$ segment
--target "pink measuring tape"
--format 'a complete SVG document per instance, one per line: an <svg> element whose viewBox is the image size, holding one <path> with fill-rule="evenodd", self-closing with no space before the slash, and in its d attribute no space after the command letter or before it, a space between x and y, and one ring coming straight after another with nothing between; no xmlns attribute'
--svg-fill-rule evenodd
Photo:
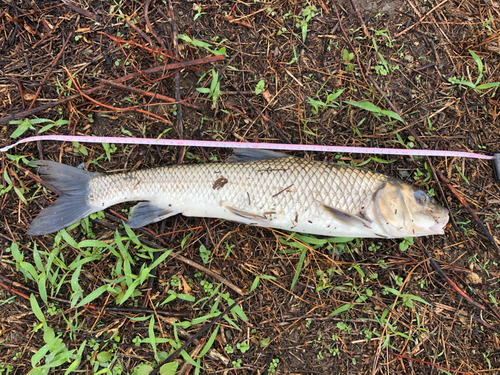
<svg viewBox="0 0 500 375"><path fill-rule="evenodd" d="M4 152L20 144L29 142L46 140L91 143L139 144L144 145L181 146L222 148L234 148L257 149L298 151L337 152L368 154L382 154L389 155L459 157L482 159L492 160L496 180L500 182L500 153L497 153L493 156L467 152L436 150L398 149L359 147L333 146L267 143L243 142L233 142L166 139L143 138L108 137L93 136L42 135L25 138L11 145L0 148L0 152Z"/></svg>

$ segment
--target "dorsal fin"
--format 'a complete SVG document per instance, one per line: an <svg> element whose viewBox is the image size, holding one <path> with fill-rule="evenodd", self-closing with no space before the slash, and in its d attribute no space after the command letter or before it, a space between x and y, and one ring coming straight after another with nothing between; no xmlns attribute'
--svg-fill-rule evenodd
<svg viewBox="0 0 500 375"><path fill-rule="evenodd" d="M289 157L291 156L280 152L268 150L254 149L234 149L233 153L227 160L228 162L233 163L246 163L255 161L259 160L272 159L276 159L285 157Z"/></svg>

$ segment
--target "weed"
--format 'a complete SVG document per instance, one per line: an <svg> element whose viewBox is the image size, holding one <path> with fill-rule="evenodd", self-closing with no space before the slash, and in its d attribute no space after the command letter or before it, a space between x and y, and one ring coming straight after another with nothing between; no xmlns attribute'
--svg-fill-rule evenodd
<svg viewBox="0 0 500 375"><path fill-rule="evenodd" d="M338 322L336 327L342 331L347 331L345 332L350 333L352 327L347 324L343 322Z"/></svg>
<svg viewBox="0 0 500 375"><path fill-rule="evenodd" d="M264 348L268 345L270 341L270 337L268 337L263 339L260 341L260 345L263 349Z"/></svg>
<svg viewBox="0 0 500 375"><path fill-rule="evenodd" d="M403 285L403 278L397 275L394 275L394 280L397 286L400 287Z"/></svg>
<svg viewBox="0 0 500 375"><path fill-rule="evenodd" d="M477 265L486 273L488 278L490 277L490 274L487 268L487 264L488 265L490 261L488 259L484 264L484 266L479 260L476 253L468 261L469 263L473 261L476 265Z"/></svg>
<svg viewBox="0 0 500 375"><path fill-rule="evenodd" d="M266 11L270 16L274 17L276 14L271 7L268 7L266 10Z"/></svg>
<svg viewBox="0 0 500 375"><path fill-rule="evenodd" d="M350 101L345 103L368 111L372 113L375 117L379 118L382 115L388 116L389 118L394 119L400 121L404 123L403 119L396 113L392 111L384 110L370 102L366 101L360 102L352 101Z"/></svg>
<svg viewBox="0 0 500 375"><path fill-rule="evenodd" d="M455 165L456 168L458 172L464 181L469 185L470 185L470 182L469 181L462 172L459 166L457 165Z"/></svg>
<svg viewBox="0 0 500 375"><path fill-rule="evenodd" d="M226 242L225 244L226 246L227 251L225 256L224 259L225 261L228 258L232 250L235 246L234 244L230 244ZM216 159L213 161L217 161Z"/></svg>
<svg viewBox="0 0 500 375"><path fill-rule="evenodd" d="M382 246L382 244L381 242L377 242L377 243L374 242L370 244L368 248L369 251L374 252L378 251Z"/></svg>
<svg viewBox="0 0 500 375"><path fill-rule="evenodd" d="M214 55L226 55L226 48L222 47L218 49L213 49L212 45L206 42L198 40L194 38L190 38L190 37L184 34L179 34L178 37L180 39L187 43L192 45L196 47L200 47L205 49ZM218 43L216 48L217 48L227 39L225 39Z"/></svg>
<svg viewBox="0 0 500 375"><path fill-rule="evenodd" d="M211 254L210 250L206 249L207 248L203 245L200 245L199 252L200 252L200 256L204 264L208 264L210 262L210 258Z"/></svg>
<svg viewBox="0 0 500 375"><path fill-rule="evenodd" d="M347 65L346 66L346 72L349 72L353 70L354 68L354 64L350 61L353 60L355 56L354 53L350 53L347 49L343 49L342 54L342 58Z"/></svg>
<svg viewBox="0 0 500 375"><path fill-rule="evenodd" d="M376 65L374 68L377 74L384 76L386 76L389 72L389 66L387 62L383 56L378 50L378 47L376 42L375 37L372 37L372 42L374 46L375 50L378 55L381 62L381 65Z"/></svg>
<svg viewBox="0 0 500 375"><path fill-rule="evenodd" d="M349 304L345 304L335 310L331 313L330 312L329 316L332 316L340 314L349 310L353 305L354 304L347 303Z"/></svg>
<svg viewBox="0 0 500 375"><path fill-rule="evenodd" d="M294 233L292 233L286 241L284 238L279 238L280 243L299 250L290 250L287 252L299 252L300 256L294 277L291 284L291 291L298 280L301 271L304 264L308 248L316 249L326 245L327 250L333 250L334 243L335 244L344 251L345 244L353 241L353 238L341 237L326 239L319 239L312 236Z"/></svg>
<svg viewBox="0 0 500 375"><path fill-rule="evenodd" d="M448 80L450 83L461 86L466 86L475 90L475 91L488 89L491 88L497 88L500 86L500 82L496 82L486 83L479 85L479 83L483 76L484 71L484 66L482 61L476 53L469 49L469 52L473 58L477 65L478 73L478 77L475 83L465 80L462 76L462 80L455 77L450 77Z"/></svg>
<svg viewBox="0 0 500 375"><path fill-rule="evenodd" d="M246 341L237 344L237 348L241 351L242 354L246 353L250 348L250 347Z"/></svg>
<svg viewBox="0 0 500 375"><path fill-rule="evenodd" d="M280 362L279 358L273 358L270 364L269 365L268 374L274 374L278 367L279 362Z"/></svg>
<svg viewBox="0 0 500 375"><path fill-rule="evenodd" d="M377 262L382 269L387 269L387 265L385 264L385 260L382 259Z"/></svg>
<svg viewBox="0 0 500 375"><path fill-rule="evenodd" d="M394 48L393 41L387 33L388 30L378 30L378 31L372 28L370 29L374 32L375 36L382 36L386 38L387 39L386 46L390 48Z"/></svg>
<svg viewBox="0 0 500 375"><path fill-rule="evenodd" d="M32 129L30 130L35 130L34 125L45 123L49 123L38 130L38 134L42 133L50 129L55 126L59 126L68 124L70 122L62 119L55 121L49 119L41 118L37 118L35 119L13 120L9 122L9 124L18 125L17 129L9 136L12 138L17 138L24 134L27 130Z"/></svg>
<svg viewBox="0 0 500 375"><path fill-rule="evenodd" d="M329 349L330 354L334 357L340 354L340 349L336 347L333 347Z"/></svg>
<svg viewBox="0 0 500 375"><path fill-rule="evenodd" d="M35 332L41 328L43 329L43 339L45 343L31 358L31 364L33 368L32 374L36 374L45 375L50 373L53 367L59 366L71 361L72 361L65 373L68 374L75 370L80 364L83 352L87 342L86 340L82 343L77 352L68 349L62 340L61 335L56 336L53 330L48 325L43 313L40 308L34 295L31 293L30 298L31 307L34 314L41 323L37 325L34 329ZM39 366L37 365L44 359L44 364Z"/></svg>
<svg viewBox="0 0 500 375"><path fill-rule="evenodd" d="M407 293L402 293L399 291L395 289L385 286L383 286L384 290L381 294L388 295L390 292L401 299L401 303L407 307L411 308L415 308L414 307L413 301L417 301L422 303L426 305L430 305L429 303L420 297ZM400 284L401 287L402 283L402 282Z"/></svg>
<svg viewBox="0 0 500 375"><path fill-rule="evenodd" d="M318 279L316 288L316 292L327 289L332 289L333 285L330 283L330 279L334 274L341 275L341 272L332 268L327 268L326 272L319 269L316 272L317 277L318 275Z"/></svg>
<svg viewBox="0 0 500 375"><path fill-rule="evenodd" d="M12 365L5 365L4 363L0 363L0 375L8 375L14 370L14 366Z"/></svg>
<svg viewBox="0 0 500 375"><path fill-rule="evenodd" d="M290 65L294 63L298 60L298 57L296 52L295 45L292 46L293 50L293 54L294 56L291 61L288 62L287 65ZM285 76L285 79L287 79L287 76Z"/></svg>
<svg viewBox="0 0 500 375"><path fill-rule="evenodd" d="M337 107L341 104L339 102L335 101L342 93L345 89L340 89L327 95L325 102L321 100L317 94L318 101L310 97L308 97L308 101L311 106L312 106L312 110L313 114L317 115L318 114L320 109L324 110L329 107Z"/></svg>
<svg viewBox="0 0 500 375"><path fill-rule="evenodd" d="M411 246L414 244L414 240L413 237L407 237L403 239L402 242L399 243L399 248L401 251L405 251Z"/></svg>
<svg viewBox="0 0 500 375"><path fill-rule="evenodd" d="M56 76L56 85L57 83L56 92L57 92L59 96L69 96L71 92L71 89L73 81L70 78L68 81L65 87L59 80L59 77Z"/></svg>
<svg viewBox="0 0 500 375"><path fill-rule="evenodd" d="M195 3L193 5L193 10L195 10L197 12L194 17L193 20L193 21L197 21L202 15L206 14L206 12L202 12L202 7L199 5Z"/></svg>
<svg viewBox="0 0 500 375"><path fill-rule="evenodd" d="M471 220L467 220L469 221L461 222L457 221L456 223L464 233L465 236L474 236L475 234L475 232L474 231L469 229L468 226L471 222Z"/></svg>
<svg viewBox="0 0 500 375"><path fill-rule="evenodd" d="M265 89L265 82L263 80L259 80L259 81L256 86L255 90L255 94L258 95L260 95Z"/></svg>
<svg viewBox="0 0 500 375"><path fill-rule="evenodd" d="M197 88L196 90L202 93L208 94L208 98L212 98L213 103L212 106L215 109L218 98L220 95L220 84L218 74L213 68L209 71L212 72L212 79L211 83L210 88ZM204 73L200 79L199 81L201 81L205 75Z"/></svg>
<svg viewBox="0 0 500 375"><path fill-rule="evenodd" d="M260 282L260 280L275 280L277 279L273 276L267 275L257 275L253 282L249 292L253 292L258 286Z"/></svg>
<svg viewBox="0 0 500 375"><path fill-rule="evenodd" d="M412 136L408 136L409 143L405 143L401 136L400 137L399 133L396 133L397 141L388 141L391 142L396 142L400 144L407 149L410 149L414 147L415 145L415 138Z"/></svg>
<svg viewBox="0 0 500 375"><path fill-rule="evenodd" d="M72 143L73 147L73 152L87 156L88 156L88 152L85 146L81 145L79 142L75 141Z"/></svg>
<svg viewBox="0 0 500 375"><path fill-rule="evenodd" d="M117 147L115 144L103 143L102 144L106 154L106 159L109 161L111 161L111 154L117 151Z"/></svg>
<svg viewBox="0 0 500 375"><path fill-rule="evenodd" d="M315 12L317 12L317 10L316 6L312 5L307 5L302 11L302 15L297 17L299 19L297 23L296 22L296 27L301 29L302 35L302 40L305 44L306 36L307 38L308 27L308 23L311 19L311 18L315 16Z"/></svg>

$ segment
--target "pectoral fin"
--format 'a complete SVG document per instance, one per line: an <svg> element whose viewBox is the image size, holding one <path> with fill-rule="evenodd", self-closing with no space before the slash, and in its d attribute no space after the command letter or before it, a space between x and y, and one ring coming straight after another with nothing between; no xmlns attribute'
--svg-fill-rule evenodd
<svg viewBox="0 0 500 375"><path fill-rule="evenodd" d="M138 228L146 225L152 223L156 222L179 213L179 212L171 209L167 209L164 207L159 207L150 202L141 202L132 208L131 212L131 216L127 222L127 225L132 228Z"/></svg>
<svg viewBox="0 0 500 375"><path fill-rule="evenodd" d="M322 204L326 211L336 219L336 220L352 227L361 226L371 229L370 220L357 215L352 215L352 214L339 209L335 208Z"/></svg>

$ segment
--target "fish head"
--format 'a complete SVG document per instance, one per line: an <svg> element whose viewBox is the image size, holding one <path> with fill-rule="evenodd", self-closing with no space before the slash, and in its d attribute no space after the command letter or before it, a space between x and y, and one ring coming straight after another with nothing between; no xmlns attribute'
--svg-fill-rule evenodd
<svg viewBox="0 0 500 375"><path fill-rule="evenodd" d="M374 205L374 218L389 237L410 237L427 235L444 234L444 226L448 223L449 215L448 210L440 205L425 192L407 184L395 180L386 182L376 195Z"/></svg>

